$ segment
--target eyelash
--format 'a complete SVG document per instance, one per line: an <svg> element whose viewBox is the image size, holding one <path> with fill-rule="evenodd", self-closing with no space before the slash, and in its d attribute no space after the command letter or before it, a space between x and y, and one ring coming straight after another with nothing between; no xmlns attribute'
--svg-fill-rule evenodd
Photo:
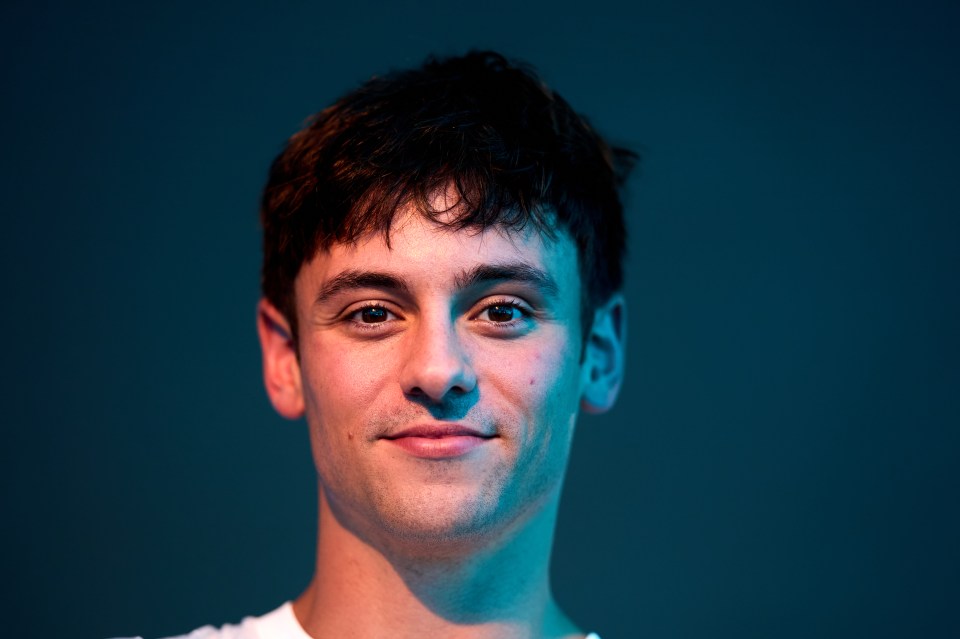
<svg viewBox="0 0 960 639"><path fill-rule="evenodd" d="M517 310L520 316L505 322L495 322L491 320L475 320L478 321L484 321L497 329L511 329L516 327L517 325L530 318L532 311L516 299L506 298L492 300L483 306L477 315L478 316L493 308L500 307L509 307Z"/></svg>
<svg viewBox="0 0 960 639"><path fill-rule="evenodd" d="M485 303L473 317L471 321L481 321L494 330L512 330L533 315L533 311L520 301L510 298L498 298ZM364 331L380 331L385 330L387 325L394 321L388 318L382 322L364 322L359 319L360 314L370 309L381 310L395 318L399 316L381 303L371 302L350 310L345 316L344 321L352 325L354 329ZM490 320L480 320L479 316L495 307L509 307L518 311L519 317L503 322L497 322Z"/></svg>
<svg viewBox="0 0 960 639"><path fill-rule="evenodd" d="M382 304L378 303L367 303L350 311L346 314L345 321L353 325L354 329L366 331L379 331L384 330L387 324L391 322L389 318L382 322L364 322L359 320L359 316L363 311L374 309L381 310L390 315L396 316L398 315Z"/></svg>

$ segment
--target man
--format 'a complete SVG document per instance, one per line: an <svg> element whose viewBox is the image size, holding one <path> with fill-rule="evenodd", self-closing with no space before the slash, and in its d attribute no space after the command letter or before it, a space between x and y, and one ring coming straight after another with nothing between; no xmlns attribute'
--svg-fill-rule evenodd
<svg viewBox="0 0 960 639"><path fill-rule="evenodd" d="M257 320L267 393L277 412L291 420L306 416L319 483L319 528L314 578L300 597L267 615L217 630L206 626L188 637L286 639L357 637L584 638L552 598L548 577L549 559L560 492L578 411L603 412L611 407L621 386L625 311L620 293L625 232L618 190L635 156L609 146L557 95L544 86L532 72L488 51L456 58L428 61L420 68L374 78L321 113L291 139L272 167L261 205L264 234L263 294Z"/></svg>

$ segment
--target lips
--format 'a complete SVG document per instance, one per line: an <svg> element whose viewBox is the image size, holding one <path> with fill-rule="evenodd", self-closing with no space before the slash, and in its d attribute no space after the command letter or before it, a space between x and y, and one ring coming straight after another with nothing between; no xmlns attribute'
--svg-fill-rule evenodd
<svg viewBox="0 0 960 639"><path fill-rule="evenodd" d="M405 437L434 438L440 438L458 436L470 436L486 438L493 437L480 431L461 424L451 423L438 423L436 424L423 424L415 425L391 434L384 436L385 439L395 439Z"/></svg>
<svg viewBox="0 0 960 639"><path fill-rule="evenodd" d="M438 423L415 425L384 436L383 439L416 457L427 459L449 459L466 455L493 439L496 435L489 435L475 429L459 424Z"/></svg>

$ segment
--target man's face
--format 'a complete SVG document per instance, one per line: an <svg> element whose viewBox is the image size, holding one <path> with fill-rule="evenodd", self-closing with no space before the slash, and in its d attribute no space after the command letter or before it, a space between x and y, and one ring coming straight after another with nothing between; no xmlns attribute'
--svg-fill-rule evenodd
<svg viewBox="0 0 960 639"><path fill-rule="evenodd" d="M496 228L485 232L451 231L408 211L397 216L387 245L381 234L371 234L356 245L336 245L303 265L296 282L302 400L324 495L336 515L358 533L404 539L450 541L501 532L539 512L559 493L583 386L588 380L580 361L580 285L576 249L566 232L549 241L533 231L512 234Z"/></svg>

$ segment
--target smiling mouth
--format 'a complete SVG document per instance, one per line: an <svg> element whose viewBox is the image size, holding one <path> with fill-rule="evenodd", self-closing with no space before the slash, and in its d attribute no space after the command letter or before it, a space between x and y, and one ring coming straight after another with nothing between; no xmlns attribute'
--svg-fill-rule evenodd
<svg viewBox="0 0 960 639"><path fill-rule="evenodd" d="M493 433L489 435L459 424L429 424L427 425L418 425L381 437L385 440L411 455L422 459L450 459L463 456L475 450L496 437Z"/></svg>

